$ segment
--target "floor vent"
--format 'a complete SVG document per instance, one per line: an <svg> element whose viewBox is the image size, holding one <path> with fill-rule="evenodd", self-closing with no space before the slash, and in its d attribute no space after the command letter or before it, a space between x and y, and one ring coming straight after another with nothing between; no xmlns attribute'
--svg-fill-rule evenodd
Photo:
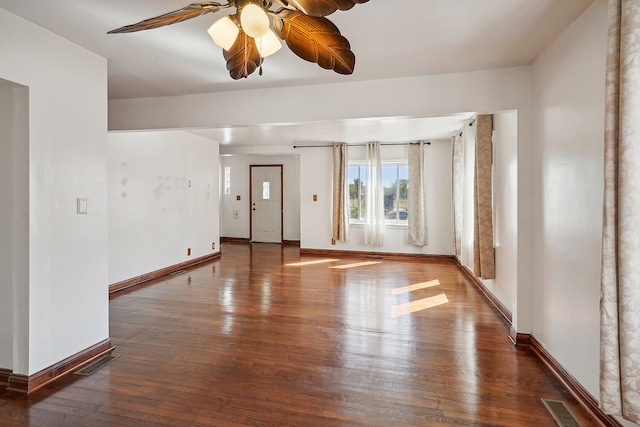
<svg viewBox="0 0 640 427"><path fill-rule="evenodd" d="M119 355L108 354L101 357L97 359L91 363L80 369L74 372L74 374L79 375L86 376L90 375L108 364L119 357Z"/></svg>
<svg viewBox="0 0 640 427"><path fill-rule="evenodd" d="M180 275L185 273L188 271L184 270L177 270L171 273L169 273L169 275L174 276Z"/></svg>
<svg viewBox="0 0 640 427"><path fill-rule="evenodd" d="M383 257L381 256L364 256L364 259L367 260L383 260Z"/></svg>
<svg viewBox="0 0 640 427"><path fill-rule="evenodd" d="M541 399L544 404L547 408L560 427L583 427L583 425L578 421L576 417L564 401L545 399Z"/></svg>

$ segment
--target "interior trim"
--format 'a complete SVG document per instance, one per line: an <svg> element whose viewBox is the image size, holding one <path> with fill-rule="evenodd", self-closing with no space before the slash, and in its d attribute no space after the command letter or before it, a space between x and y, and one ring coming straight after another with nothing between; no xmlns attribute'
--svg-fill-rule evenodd
<svg viewBox="0 0 640 427"><path fill-rule="evenodd" d="M227 237L220 237L221 244L225 243L232 244L248 244L252 243L249 238ZM295 246L300 247L300 240L282 240L282 246Z"/></svg>
<svg viewBox="0 0 640 427"><path fill-rule="evenodd" d="M87 364L99 357L114 350L115 349L111 343L109 338L77 353L32 375L10 374L8 383L7 390L27 394L29 394L37 390L82 366Z"/></svg>
<svg viewBox="0 0 640 427"><path fill-rule="evenodd" d="M213 253L180 263L144 274L109 285L109 294L113 294L120 291L169 274L176 271L194 266L212 260L221 256L221 252L218 251Z"/></svg>
<svg viewBox="0 0 640 427"><path fill-rule="evenodd" d="M9 383L9 379L12 374L12 370L0 368L0 389L6 388L7 387Z"/></svg>
<svg viewBox="0 0 640 427"><path fill-rule="evenodd" d="M583 407L590 412L606 427L623 427L614 417L606 414L599 408L598 401L569 373L541 344L535 337L531 336L531 349L549 368L559 379L563 384L574 396Z"/></svg>
<svg viewBox="0 0 640 427"><path fill-rule="evenodd" d="M361 251L339 250L323 249L301 248L300 251L300 255L327 256L336 257L334 256L353 258L372 258L393 260L406 261L440 262L450 262L454 259L452 255L421 254L401 253L377 252Z"/></svg>
<svg viewBox="0 0 640 427"><path fill-rule="evenodd" d="M497 310L507 322L511 325L512 323L512 314L510 310L485 286L483 282L472 273L466 266L462 265L457 257L452 256L459 270L472 282Z"/></svg>
<svg viewBox="0 0 640 427"><path fill-rule="evenodd" d="M527 348L531 346L531 335L527 333L518 333L512 325L509 332L509 337L513 344L517 347L523 348Z"/></svg>
<svg viewBox="0 0 640 427"><path fill-rule="evenodd" d="M250 238L230 237L220 237L220 242L221 244L226 243L238 243L247 244L251 243L251 242Z"/></svg>

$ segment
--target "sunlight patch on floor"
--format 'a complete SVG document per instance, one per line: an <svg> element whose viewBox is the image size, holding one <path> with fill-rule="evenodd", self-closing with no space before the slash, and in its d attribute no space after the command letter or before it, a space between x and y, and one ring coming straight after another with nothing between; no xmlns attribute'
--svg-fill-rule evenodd
<svg viewBox="0 0 640 427"><path fill-rule="evenodd" d="M293 263L284 264L287 266L292 266L296 267L303 266L311 265L328 263L335 262L339 261L339 259L323 259L319 260L309 261L304 261Z"/></svg>
<svg viewBox="0 0 640 427"><path fill-rule="evenodd" d="M336 269L344 269L360 267L370 265L379 264L383 262L381 261L366 261L364 262L355 263L351 264L341 265L329 267L329 268Z"/></svg>
<svg viewBox="0 0 640 427"><path fill-rule="evenodd" d="M395 295L399 294L406 293L418 290L432 287L441 285L438 279L436 279L431 281L419 283L393 289L392 292Z"/></svg>
<svg viewBox="0 0 640 427"><path fill-rule="evenodd" d="M402 304L396 305L391 308L391 317L393 318L408 314L427 309L432 308L450 302L444 293L435 296L421 299Z"/></svg>

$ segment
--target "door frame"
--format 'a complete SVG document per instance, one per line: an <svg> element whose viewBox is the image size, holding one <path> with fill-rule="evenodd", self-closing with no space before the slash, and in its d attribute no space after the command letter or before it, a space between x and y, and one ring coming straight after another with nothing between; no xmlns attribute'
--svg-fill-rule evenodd
<svg viewBox="0 0 640 427"><path fill-rule="evenodd" d="M253 168L266 167L276 167L280 168L280 192L281 196L280 207L280 219L281 227L280 244L283 244L284 240L284 194L283 171L283 164L251 164L249 167L249 202L250 242L253 242Z"/></svg>

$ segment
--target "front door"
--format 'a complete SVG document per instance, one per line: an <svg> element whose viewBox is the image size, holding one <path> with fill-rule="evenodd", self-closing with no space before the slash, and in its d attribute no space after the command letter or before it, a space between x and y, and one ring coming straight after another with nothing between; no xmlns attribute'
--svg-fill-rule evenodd
<svg viewBox="0 0 640 427"><path fill-rule="evenodd" d="M282 197L283 179L282 175L283 169L283 165L250 165L251 194L251 242L276 243L282 243L283 208Z"/></svg>

